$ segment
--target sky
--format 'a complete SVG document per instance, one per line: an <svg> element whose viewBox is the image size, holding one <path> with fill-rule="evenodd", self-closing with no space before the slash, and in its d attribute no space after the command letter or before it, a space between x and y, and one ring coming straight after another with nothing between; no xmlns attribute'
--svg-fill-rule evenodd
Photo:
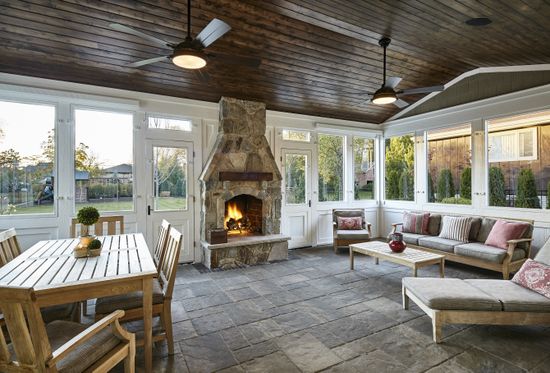
<svg viewBox="0 0 550 373"><path fill-rule="evenodd" d="M133 114L77 109L75 113L75 144L82 142L90 147L91 152L98 158L103 167L108 167L124 163L132 163L133 121ZM2 132L0 139L0 152L12 148L19 152L22 157L42 154L41 144L47 140L48 132L54 128L55 122L55 107L46 105L25 104L0 101L0 128Z"/></svg>

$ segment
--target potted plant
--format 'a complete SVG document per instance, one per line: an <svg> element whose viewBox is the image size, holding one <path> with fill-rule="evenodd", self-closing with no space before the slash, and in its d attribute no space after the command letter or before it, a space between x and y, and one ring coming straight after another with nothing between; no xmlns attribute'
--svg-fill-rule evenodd
<svg viewBox="0 0 550 373"><path fill-rule="evenodd" d="M99 256L101 252L101 249L102 245L101 241L97 239L93 239L88 245L88 256Z"/></svg>
<svg viewBox="0 0 550 373"><path fill-rule="evenodd" d="M87 248L88 246L94 238L93 236L89 235L89 227L97 222L100 216L98 210L94 207L88 206L80 209L77 214L77 218L78 222L82 225L81 231L80 244L83 247Z"/></svg>

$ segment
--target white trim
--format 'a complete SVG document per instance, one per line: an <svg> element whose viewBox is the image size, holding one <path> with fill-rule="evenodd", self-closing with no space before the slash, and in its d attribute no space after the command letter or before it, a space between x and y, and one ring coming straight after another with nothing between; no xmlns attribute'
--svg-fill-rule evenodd
<svg viewBox="0 0 550 373"><path fill-rule="evenodd" d="M384 132L382 130L378 130L366 128L362 128L354 126L348 126L344 127L339 125L331 124L316 122L315 124L315 128L322 132L325 131L330 131L331 133L335 133L347 135L359 135L363 137L368 136L373 139L376 135L380 135Z"/></svg>
<svg viewBox="0 0 550 373"><path fill-rule="evenodd" d="M550 70L550 64L538 64L534 65L503 66L497 67L483 67L474 69L466 72L453 79L444 85L444 91L435 92L431 93L400 111L385 121L383 125L385 127L386 123L395 121L400 118L405 114L441 93L456 84L465 79L475 75L486 73L513 72L545 71Z"/></svg>

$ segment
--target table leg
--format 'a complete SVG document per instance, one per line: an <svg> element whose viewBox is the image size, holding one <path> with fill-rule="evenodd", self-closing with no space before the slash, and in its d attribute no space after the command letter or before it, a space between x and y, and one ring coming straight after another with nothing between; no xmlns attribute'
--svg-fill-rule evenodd
<svg viewBox="0 0 550 373"><path fill-rule="evenodd" d="M444 264L445 260L443 257L440 262L440 277L442 278L446 277L444 275Z"/></svg>
<svg viewBox="0 0 550 373"><path fill-rule="evenodd" d="M416 264L413 268L413 276L416 277L417 277L417 269Z"/></svg>
<svg viewBox="0 0 550 373"><path fill-rule="evenodd" d="M377 257L374 258L375 264L376 265L380 264L379 263L379 258Z"/></svg>
<svg viewBox="0 0 550 373"><path fill-rule="evenodd" d="M354 270L354 252L351 246L349 247L350 259L350 269L353 270Z"/></svg>
<svg viewBox="0 0 550 373"><path fill-rule="evenodd" d="M143 286L143 299L144 343L145 371L148 372L152 372L152 282L153 278L147 278L143 280L142 288Z"/></svg>

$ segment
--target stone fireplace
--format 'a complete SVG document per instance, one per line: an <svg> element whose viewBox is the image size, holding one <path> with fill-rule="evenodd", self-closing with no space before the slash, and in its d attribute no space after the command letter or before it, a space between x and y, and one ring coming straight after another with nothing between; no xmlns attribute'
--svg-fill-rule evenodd
<svg viewBox="0 0 550 373"><path fill-rule="evenodd" d="M287 258L289 237L280 234L281 218L281 184L282 178L265 135L266 125L266 113L265 104L231 98L222 97L220 104L220 119L217 139L211 154L200 177L201 191L201 246L203 250L203 263L209 268L225 268L244 265L250 265ZM208 230L221 229L228 230L228 243L212 244L206 241Z"/></svg>

